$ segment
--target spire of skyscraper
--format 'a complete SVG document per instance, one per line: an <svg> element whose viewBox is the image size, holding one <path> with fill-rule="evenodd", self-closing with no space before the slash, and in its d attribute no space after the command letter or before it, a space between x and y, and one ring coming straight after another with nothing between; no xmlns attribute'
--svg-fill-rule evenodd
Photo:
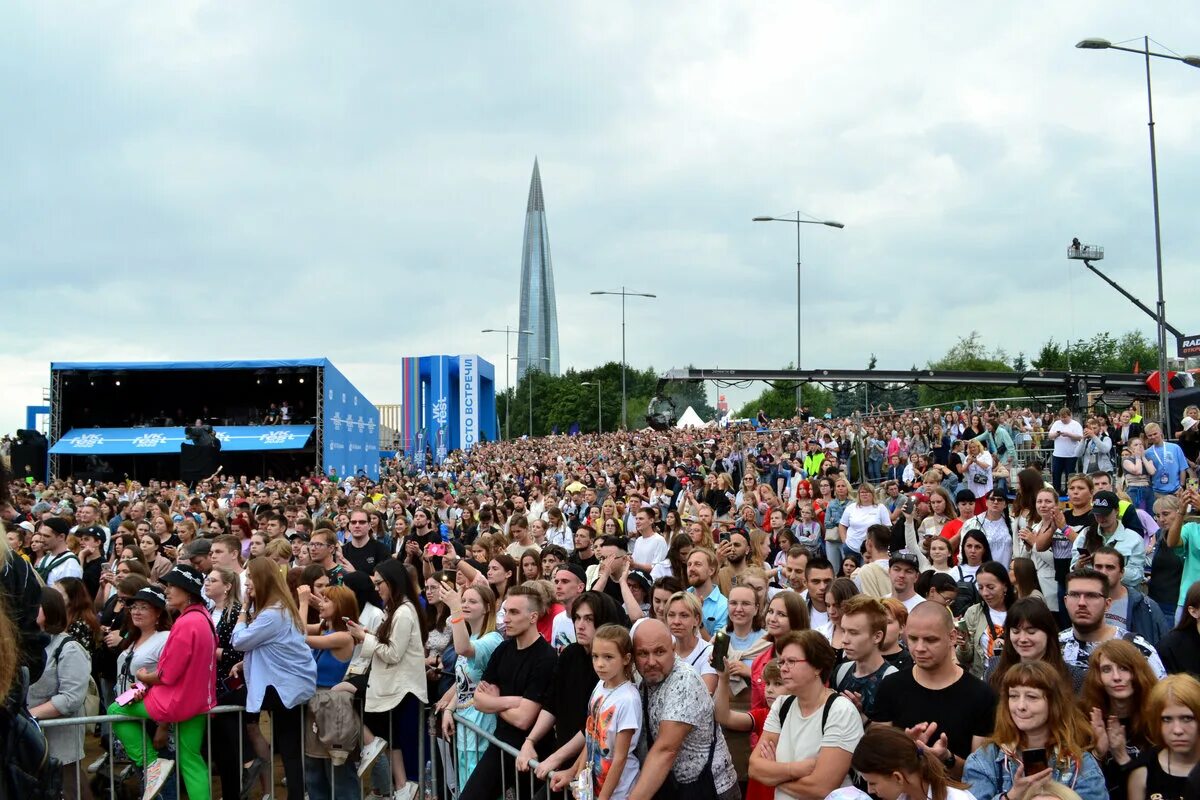
<svg viewBox="0 0 1200 800"><path fill-rule="evenodd" d="M535 157L528 199L522 254L520 301L520 330L532 331L532 335L518 336L517 379L532 367L553 375L559 374L559 350L556 301L543 191L538 161Z"/></svg>

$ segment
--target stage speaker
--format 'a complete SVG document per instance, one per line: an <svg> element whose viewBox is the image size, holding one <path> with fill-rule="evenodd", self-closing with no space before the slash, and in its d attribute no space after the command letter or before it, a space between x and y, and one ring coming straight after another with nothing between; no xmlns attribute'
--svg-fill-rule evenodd
<svg viewBox="0 0 1200 800"><path fill-rule="evenodd" d="M1172 433L1177 436L1181 428L1181 421L1184 415L1184 409L1190 405L1200 405L1200 388L1185 388L1171 392L1168 396L1168 404Z"/></svg>
<svg viewBox="0 0 1200 800"><path fill-rule="evenodd" d="M205 478L214 473L219 465L219 458L220 448L215 445L205 446L185 443L180 446L180 473L181 479L190 484L194 483Z"/></svg>
<svg viewBox="0 0 1200 800"><path fill-rule="evenodd" d="M47 477L48 440L45 435L36 430L26 429L19 429L15 439L10 446L10 460L11 470L17 479L32 477L40 481L45 481Z"/></svg>

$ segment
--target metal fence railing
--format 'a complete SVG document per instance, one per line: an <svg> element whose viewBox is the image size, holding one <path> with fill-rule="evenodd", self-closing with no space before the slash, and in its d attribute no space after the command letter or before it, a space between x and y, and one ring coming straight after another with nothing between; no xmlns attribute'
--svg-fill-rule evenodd
<svg viewBox="0 0 1200 800"><path fill-rule="evenodd" d="M313 726L309 712L295 733L303 759L304 787L287 787L278 758L282 751L266 725L267 751L260 771L245 767L253 758L246 735L248 719L243 705L217 706L209 712L203 741L209 796L213 798L259 800L262 796L335 800L361 800L369 787L386 798L392 795L390 759L386 752L359 776L357 750L343 766L313 756L306 746L305 732ZM566 800L568 791L551 793L547 784L535 776L540 762L533 758L524 772L515 769L519 751L470 720L455 713L455 737L445 740L427 725L426 709L422 706L417 739L419 772L406 778L418 784L411 800L458 800L464 787L460 783L458 739L465 736L474 737L478 749L495 748L499 749L500 786L487 786L488 798L499 795L530 800L537 795L552 800ZM84 727L85 757L64 766L64 796L69 800L139 800L142 796L141 770L124 756L111 726L132 721L140 724L144 754L152 736L141 716L98 715L41 720L39 724L45 731ZM238 783L234 792L220 784L218 760L235 757ZM214 718L231 714L237 715L237 740L224 740L218 731L214 738ZM179 769L174 769L160 796L164 800L184 797L186 786ZM97 756L106 756L104 763L92 772L88 762L98 762ZM265 779L265 791L255 789ZM98 739L93 729L102 731Z"/></svg>
<svg viewBox="0 0 1200 800"><path fill-rule="evenodd" d="M362 776L357 775L358 749L346 763L338 766L326 753L324 757L311 751L305 734L313 729L313 716L305 709L302 724L296 726L294 746L281 748L267 725L265 757L256 758L255 750L248 748L247 723L251 724L242 705L218 706L207 713L203 745L209 797L231 800L257 800L261 797L307 798L311 800L362 800L364 784L370 783L379 795L392 796L391 758L381 755ZM146 754L151 735L145 724L154 722L141 717L110 714L38 720L43 731L84 727L85 757L64 766L64 795L67 800L139 800L142 796L142 770L125 755L111 726L132 721L141 725L142 752ZM406 777L418 784L412 800L452 800L456 795L439 790L439 771L431 768L425 706L421 705L417 740L417 774ZM300 755L304 786L290 787L276 758L285 752ZM171 774L159 797L163 800L181 798L187 785L178 767ZM230 714L238 714L236 741L223 739L219 730L214 738L214 718ZM219 761L231 758L236 760L226 774L235 770L239 781L234 791L221 785ZM265 783L265 789L257 794L255 784ZM189 800L203 800L189 791ZM99 727L101 733L98 738L92 729Z"/></svg>

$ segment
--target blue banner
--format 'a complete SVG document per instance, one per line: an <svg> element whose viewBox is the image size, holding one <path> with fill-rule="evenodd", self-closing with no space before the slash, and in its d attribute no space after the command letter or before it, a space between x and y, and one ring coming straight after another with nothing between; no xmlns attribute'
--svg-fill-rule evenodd
<svg viewBox="0 0 1200 800"><path fill-rule="evenodd" d="M98 428L72 429L51 447L50 453L57 455L89 455L162 454L179 453L180 446L187 442L183 427L163 428ZM304 449L313 433L313 425L287 426L218 426L213 429L221 442L223 451L235 452Z"/></svg>

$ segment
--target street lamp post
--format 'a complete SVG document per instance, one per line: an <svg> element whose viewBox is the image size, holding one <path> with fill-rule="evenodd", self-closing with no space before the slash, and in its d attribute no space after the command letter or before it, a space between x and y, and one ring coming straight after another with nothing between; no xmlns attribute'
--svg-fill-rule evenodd
<svg viewBox="0 0 1200 800"><path fill-rule="evenodd" d="M1095 38L1084 39L1076 44L1076 48L1097 50L1110 49L1142 55L1145 61L1152 188L1157 280L1157 326L1160 418L1165 439L1171 436L1171 422L1168 410L1166 323L1157 168L1157 164L1151 77L1151 57L1177 61L1200 69L1200 56L1181 56L1150 51L1150 38L1146 35L1143 39L1144 49L1138 49L1115 45L1105 39Z"/></svg>
<svg viewBox="0 0 1200 800"><path fill-rule="evenodd" d="M533 439L533 372L540 372L540 367L531 365L527 367L525 376L528 382L529 402L529 421L528 436ZM548 356L536 357L530 356L529 361L537 360L549 362L550 358ZM509 360L519 361L519 356L512 356Z"/></svg>
<svg viewBox="0 0 1200 800"><path fill-rule="evenodd" d="M839 229L845 228L843 223L829 220L803 219L801 211L796 211L794 219L787 217L782 218L767 216L758 216L753 218L753 222L767 222L771 221L793 223L796 228L797 257L796 261L797 275L797 345L796 368L797 372L801 369L802 343L802 335L801 320L802 316L801 275L801 225L806 224L822 225ZM797 415L802 405L802 384L798 383L796 389L796 399Z"/></svg>
<svg viewBox="0 0 1200 800"><path fill-rule="evenodd" d="M602 433L602 411L601 382L598 380L593 382L582 382L580 386L595 386L597 389L597 403L598 425L598 433Z"/></svg>
<svg viewBox="0 0 1200 800"><path fill-rule="evenodd" d="M622 320L621 324L622 334L622 349L621 364L622 386L622 400L621 419L622 429L627 429L627 401L626 378L626 341L625 334L626 328L625 305L626 297L633 297L656 298L656 294L629 291L623 285L620 291L592 291L591 295L612 295L621 297L621 308Z"/></svg>
<svg viewBox="0 0 1200 800"><path fill-rule="evenodd" d="M509 373L510 350L509 348L511 335L533 335L532 331L517 329L507 326L503 329L483 329L481 333L501 333L505 334L506 340L506 356L505 360L506 376L506 398L505 408L506 412L504 438L508 439L510 434L509 427L509 407L512 399L508 397L508 393L511 388Z"/></svg>

